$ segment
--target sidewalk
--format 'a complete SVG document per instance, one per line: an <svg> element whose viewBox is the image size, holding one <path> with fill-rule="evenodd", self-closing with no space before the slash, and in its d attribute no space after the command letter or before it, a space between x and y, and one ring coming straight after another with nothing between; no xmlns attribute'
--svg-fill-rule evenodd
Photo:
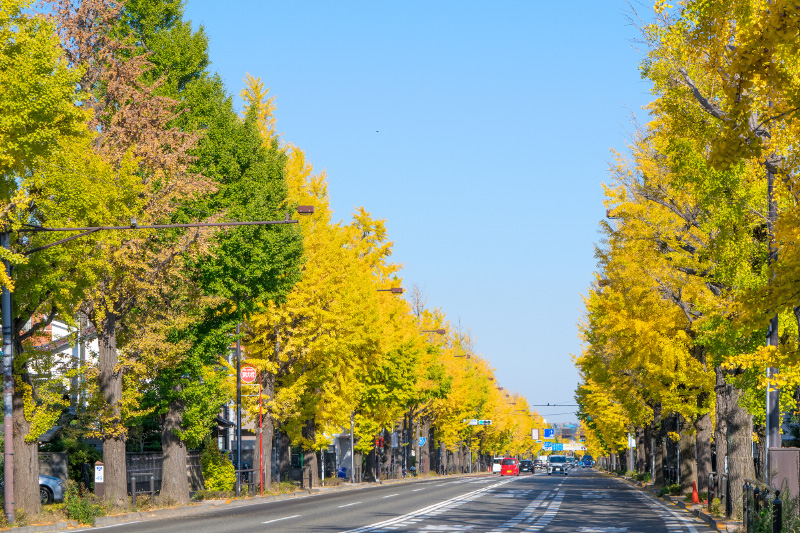
<svg viewBox="0 0 800 533"><path fill-rule="evenodd" d="M443 478L449 479L485 475L485 472L466 474L455 474L443 477L438 475L387 480L380 483L366 482L356 484L342 483L332 486L321 486L306 490L299 490L292 493L278 495L245 497L236 499L216 500L207 500L196 502L183 506L131 512L108 516L97 517L94 526L88 526L72 520L45 524L0 529L0 531L9 531L15 533L45 533L57 531L87 531L96 528L114 526L130 522L146 520L156 518L168 518L189 516L224 507L232 509L238 507L254 505L269 502L301 498L306 498L337 491L362 490L387 485L422 482Z"/></svg>
<svg viewBox="0 0 800 533"><path fill-rule="evenodd" d="M740 531L743 526L741 522L725 519L711 515L707 510L707 505L699 504L686 503L683 497L664 495L659 497L659 491L650 484L635 481L631 478L603 472L605 474L627 482L640 490L645 491L654 497L667 501L684 510L702 520L711 527L721 532L735 532Z"/></svg>

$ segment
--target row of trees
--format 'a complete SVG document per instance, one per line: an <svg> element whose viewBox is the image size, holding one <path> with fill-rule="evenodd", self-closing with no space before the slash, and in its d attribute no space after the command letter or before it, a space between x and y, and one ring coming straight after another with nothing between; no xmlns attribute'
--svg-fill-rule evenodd
<svg viewBox="0 0 800 533"><path fill-rule="evenodd" d="M129 434L148 428L159 437L164 459L162 496L175 502L187 501L186 449L199 447L215 425L220 407L232 399L236 376L225 362L239 324L248 362L260 370L265 418L264 449L269 450L275 425L306 451L318 450L355 415L358 450L369 450L374 435L402 420L422 432L434 426L437 439L453 450L466 442L487 452L521 453L533 449L529 430L544 424L522 398L498 389L489 362L473 352L469 336L450 325L440 311L427 309L419 292L411 303L378 290L400 286L384 223L360 208L347 223L332 221L325 174L315 173L300 149L283 141L275 132L274 103L258 78L246 77L243 113L238 113L218 76L209 70L207 36L184 19L181 0L43 0L1 0L0 19L0 217L12 244L0 255L11 267L12 276L0 271L0 281L13 290L14 368L13 418L15 499L18 507L33 515L39 511L37 438L59 423L71 437L102 440L106 500L119 506L126 502L125 452ZM96 334L100 350L81 367L42 348L45 330L56 318L74 327L77 335ZM146 225L284 219L299 205L315 205L315 214L294 225L144 229ZM39 250L66 235L36 229L99 226L132 226L128 231L86 231L80 238ZM70 380L82 386L76 415L67 416ZM492 418L494 425L479 430L461 422L466 418ZM248 397L245 416L255 417L259 407ZM76 317L87 317L90 328L81 328ZM445 328L444 336L423 331Z"/></svg>
<svg viewBox="0 0 800 533"><path fill-rule="evenodd" d="M680 449L682 483L687 490L696 479L704 483L711 468L713 442L718 472L729 471L734 505L740 505L743 479L764 474L766 367L780 369L769 385L781 389L780 404L782 413L795 412L798 386L798 324L800 320L800 277L797 144L800 77L798 60L800 8L795 2L776 0L685 1L675 8L660 0L655 3L655 22L641 25L646 54L639 70L652 85L654 99L648 107L650 122L638 128L627 158L619 154L611 166L612 181L605 188L609 220L601 223L603 240L597 248L598 268L596 281L585 299L586 319L580 324L585 346L575 360L583 378L576 395L593 446L612 454L627 449L627 433L639 433L639 468L650 470L659 483L666 444ZM753 441L759 449L754 462Z"/></svg>

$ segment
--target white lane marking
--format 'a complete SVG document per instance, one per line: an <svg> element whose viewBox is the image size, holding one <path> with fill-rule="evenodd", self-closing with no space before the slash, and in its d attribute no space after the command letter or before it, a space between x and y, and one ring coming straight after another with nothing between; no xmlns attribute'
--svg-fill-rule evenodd
<svg viewBox="0 0 800 533"><path fill-rule="evenodd" d="M356 505L361 503L363 502L353 502L348 504L337 506L340 508L348 507L354 505Z"/></svg>
<svg viewBox="0 0 800 533"><path fill-rule="evenodd" d="M418 489L413 489L412 492L415 492L425 490L425 489L420 488Z"/></svg>
<svg viewBox="0 0 800 533"><path fill-rule="evenodd" d="M284 517L267 521L263 522L262 523L262 524L266 524L284 520L294 518L302 516L300 515L294 515L292 516Z"/></svg>
<svg viewBox="0 0 800 533"><path fill-rule="evenodd" d="M383 499L392 497L400 495L396 493L397 494L393 494L381 497L383 498Z"/></svg>
<svg viewBox="0 0 800 533"><path fill-rule="evenodd" d="M99 529L103 529L116 527L134 524L143 522L141 520L135 521L127 522L116 524L105 526L95 527L76 530L71 530L76 533L83 531L94 531Z"/></svg>
<svg viewBox="0 0 800 533"><path fill-rule="evenodd" d="M477 497L495 488L514 481L514 479L507 479L480 489L466 493L461 495L406 514L387 520L347 531L343 533L359 533L386 528L388 529L396 524L425 515L436 515L445 511L447 507L460 504Z"/></svg>

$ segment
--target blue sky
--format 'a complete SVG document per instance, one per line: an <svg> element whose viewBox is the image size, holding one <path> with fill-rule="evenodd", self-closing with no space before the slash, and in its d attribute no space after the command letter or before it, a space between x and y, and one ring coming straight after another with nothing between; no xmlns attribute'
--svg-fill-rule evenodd
<svg viewBox="0 0 800 533"><path fill-rule="evenodd" d="M358 205L385 221L395 246L394 261L404 264L404 286L420 285L430 307L439 307L475 337L476 351L491 360L501 385L526 396L530 403L571 403L579 377L570 357L581 350L576 326L595 266L593 244L599 239L598 222L604 215L601 182L606 181L611 148L623 151L633 130L632 115L647 121L641 107L650 100L649 85L639 77L638 64L642 57L633 43L638 31L628 22L629 6L622 0L558 2L527 1L281 2L252 1L186 0L186 15L197 26L203 24L209 36L212 68L221 75L231 93L238 94L246 71L262 79L276 98L278 127L285 140L302 148L316 169L328 172L332 205L338 217L348 218ZM575 421L571 408L537 408L550 421Z"/></svg>

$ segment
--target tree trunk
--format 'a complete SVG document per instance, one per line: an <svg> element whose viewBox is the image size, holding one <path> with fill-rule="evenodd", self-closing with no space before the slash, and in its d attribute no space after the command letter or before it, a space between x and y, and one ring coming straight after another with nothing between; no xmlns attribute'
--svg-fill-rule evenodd
<svg viewBox="0 0 800 533"><path fill-rule="evenodd" d="M742 495L744 479L753 479L755 475L752 457L752 419L748 412L739 405L741 390L729 385L727 417L727 438L728 468L730 488L730 499L734 517L740 519L742 512Z"/></svg>
<svg viewBox="0 0 800 533"><path fill-rule="evenodd" d="M366 463L365 461L363 476L365 481L370 482L377 482L376 471L377 454L377 450L373 442L373 445L370 450L366 457Z"/></svg>
<svg viewBox="0 0 800 533"><path fill-rule="evenodd" d="M302 437L311 443L312 447L309 449L303 449L303 458L304 476L306 470L310 468L312 482L312 486L316 487L319 486L319 465L317 459L317 454L313 447L313 445L316 441L316 427L314 417L306 421L302 429Z"/></svg>
<svg viewBox="0 0 800 533"><path fill-rule="evenodd" d="M383 434L383 442L384 444L382 456L382 471L387 473L387 476L391 471L390 469L394 450L391 446L391 432L385 429L382 434Z"/></svg>
<svg viewBox="0 0 800 533"><path fill-rule="evenodd" d="M262 445L260 451L262 464L264 484L264 489L268 491L271 487L272 477L272 452L273 446L274 424L271 413L265 405L262 409ZM274 395L274 388L275 376L272 374L264 373L262 384L262 394L264 397L264 402L269 405ZM260 474L256 481L260 484Z"/></svg>
<svg viewBox="0 0 800 533"><path fill-rule="evenodd" d="M679 442L680 452L680 480L682 493L686 494L692 492L694 485L697 481L696 454L695 444L696 442L696 435L693 425L687 420L683 416L679 417L680 431L680 438Z"/></svg>
<svg viewBox="0 0 800 533"><path fill-rule="evenodd" d="M37 515L41 510L41 505L38 478L39 474L38 455L38 445L36 441L29 443L25 440L30 432L31 424L24 416L24 399L22 386L16 385L12 396L13 436L13 445L14 457L13 465L14 487L14 497L16 509L22 511L29 516ZM26 386L30 386L30 381L26 370L23 369L22 378Z"/></svg>
<svg viewBox="0 0 800 533"><path fill-rule="evenodd" d="M280 479L285 481L289 479L289 474L291 467L291 460L290 439L282 430L279 434L278 440L279 452L278 451L279 459L279 466L278 470Z"/></svg>
<svg viewBox="0 0 800 533"><path fill-rule="evenodd" d="M419 463L417 469L419 473L426 474L430 472L430 448L431 444L430 433L430 424L427 418L420 418L421 437L425 437L426 441L424 445L419 446Z"/></svg>
<svg viewBox="0 0 800 533"><path fill-rule="evenodd" d="M655 444L653 452L655 465L653 475L654 486L659 487L665 486L664 471L663 472L664 450L664 437L659 433L654 435L654 440Z"/></svg>
<svg viewBox="0 0 800 533"><path fill-rule="evenodd" d="M636 428L636 451L635 458L636 458L635 465L636 472L644 473L647 469L645 439L645 432L644 428Z"/></svg>
<svg viewBox="0 0 800 533"><path fill-rule="evenodd" d="M707 489L709 475L712 471L711 458L711 439L712 425L710 413L707 412L695 420L697 454L697 469L698 491L706 491Z"/></svg>
<svg viewBox="0 0 800 533"><path fill-rule="evenodd" d="M716 454L716 472L718 481L720 475L727 473L726 467L727 449L727 418L729 387L725 382L724 373L720 367L715 367L716 378L715 391L715 418L714 439ZM718 489L715 493L720 493Z"/></svg>
<svg viewBox="0 0 800 533"><path fill-rule="evenodd" d="M122 394L122 373L118 366L118 357L116 343L116 315L109 310L98 326L99 360L99 387L106 411L103 418L103 450L105 501L115 506L127 505L126 455L124 429L121 419L120 403Z"/></svg>
<svg viewBox="0 0 800 533"><path fill-rule="evenodd" d="M163 419L161 436L163 459L162 484L160 494L161 500L168 503L187 504L189 500L189 487L187 471L187 451L185 443L179 438L178 433L181 429L182 417L185 407L182 401L171 401L167 412Z"/></svg>

